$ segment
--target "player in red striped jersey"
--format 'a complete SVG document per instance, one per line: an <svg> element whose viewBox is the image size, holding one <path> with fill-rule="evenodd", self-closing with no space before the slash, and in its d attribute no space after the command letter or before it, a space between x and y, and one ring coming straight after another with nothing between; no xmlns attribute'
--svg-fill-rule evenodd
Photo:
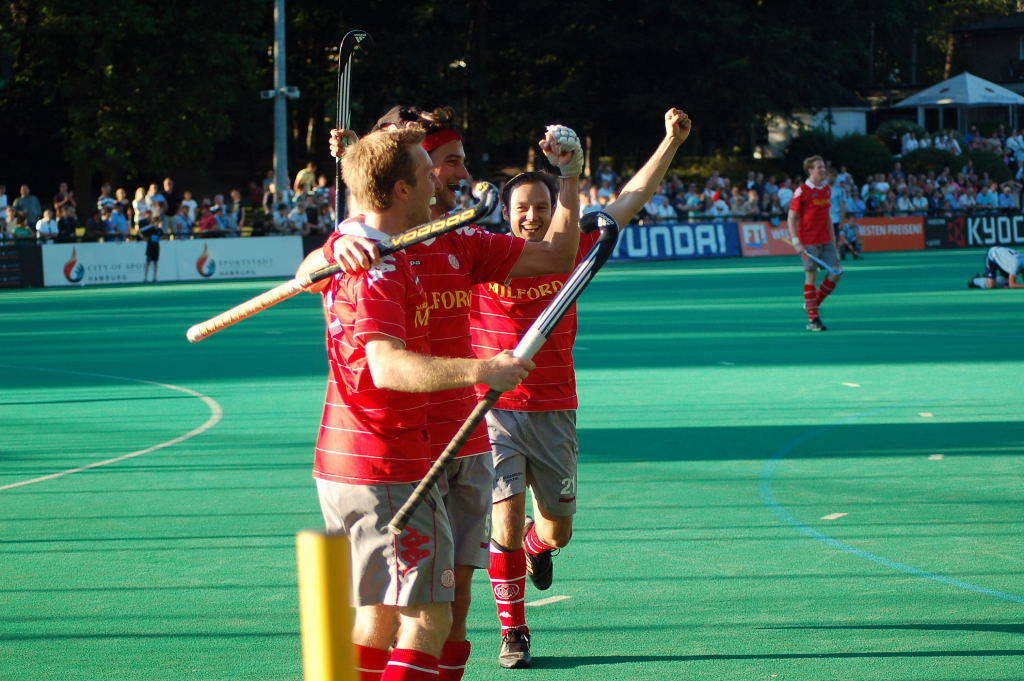
<svg viewBox="0 0 1024 681"><path fill-rule="evenodd" d="M579 243L578 216L578 176L582 166L582 154L575 134L570 131L569 144L559 146L550 130L540 142L541 150L552 164L566 169L559 180L561 200L545 206L551 228L542 238L530 242L508 235L492 234L476 227L462 229L405 249L413 269L424 286L430 309L429 337L432 355L463 358L476 357L470 344L469 311L473 286L488 281L568 271L572 267ZM489 567L487 527L493 480L491 447L485 425L480 424L438 484L452 523L456 546L456 579L452 629L441 656L441 681L459 681L471 651L466 636L466 617L470 606L473 570ZM376 122L376 129L417 128L427 132L422 146L430 155L439 188L431 217L439 217L456 207L456 192L469 178L461 133L453 126L454 113L448 106L428 112L417 107L395 106ZM473 388L441 391L430 395L428 418L433 459L438 457L477 403ZM375 254L373 243L350 238L337 241L337 256L352 272L366 268ZM332 131L331 152L337 154L343 138L356 139L349 131Z"/></svg>
<svg viewBox="0 0 1024 681"><path fill-rule="evenodd" d="M823 157L815 155L804 159L803 166L809 178L795 190L788 212L788 224L791 240L797 252L802 258L805 275L803 294L808 323L806 327L808 331L818 332L828 330L820 318L819 309L822 302L834 289L841 276L841 268L830 215L831 199L831 188L826 181L827 170ZM827 273L819 289L816 285L818 264L808 257L808 253L814 255L840 274Z"/></svg>
<svg viewBox="0 0 1024 681"><path fill-rule="evenodd" d="M576 332L576 313L574 305L534 357L536 368L522 385L502 396L487 416L495 465L489 574L496 603L502 636L498 664L511 668L528 667L532 661L529 630L526 624L524 602L527 570L537 588L546 589L551 585L551 552L568 544L572 533L572 518L575 511L577 443L575 427L576 397L572 353ZM567 279L566 275L518 279L476 287L470 326L476 355L487 356L500 349L514 348L521 335L542 312ZM617 200L602 209L623 226L651 199L679 147L688 137L691 125L686 113L671 108L665 115L665 136L652 156L622 190ZM556 187L543 173L524 173L508 181L503 191L503 210L514 235L529 242L543 238L551 222L545 207L553 201ZM596 232L581 237L577 260L583 257L598 237ZM534 497L534 517L527 523L525 490L529 485Z"/></svg>
<svg viewBox="0 0 1024 681"><path fill-rule="evenodd" d="M455 581L454 543L448 515L436 489L400 536L391 536L386 524L426 472L431 460L426 393L485 383L501 390L513 388L533 365L504 352L484 360L430 357L427 330L430 311L427 298L406 254L399 252L383 259L367 271L335 276L323 291L330 375L313 471L327 529L350 536L355 620L352 637L361 680L437 680L440 655L450 630ZM343 165L345 182L366 212L357 220L343 222L340 231L371 240L381 240L427 220L435 185L431 160L420 144L425 136L418 130L375 132L345 150ZM328 243L322 255L330 261L334 244Z"/></svg>

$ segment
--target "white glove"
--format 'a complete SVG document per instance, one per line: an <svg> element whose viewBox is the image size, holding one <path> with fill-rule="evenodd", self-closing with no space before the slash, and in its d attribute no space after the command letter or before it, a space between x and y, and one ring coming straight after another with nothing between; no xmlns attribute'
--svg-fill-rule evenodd
<svg viewBox="0 0 1024 681"><path fill-rule="evenodd" d="M577 135L572 129L560 124L547 125L547 135L541 146L548 161L554 166L558 167L561 177L578 177L582 172L584 160L581 144ZM554 144L544 144L550 141Z"/></svg>

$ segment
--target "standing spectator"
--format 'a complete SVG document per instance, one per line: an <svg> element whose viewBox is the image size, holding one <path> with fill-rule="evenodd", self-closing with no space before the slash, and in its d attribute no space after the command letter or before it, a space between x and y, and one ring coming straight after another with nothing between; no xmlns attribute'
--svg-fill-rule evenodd
<svg viewBox="0 0 1024 681"><path fill-rule="evenodd" d="M6 191L6 186L0 183L0 213L6 213L6 209L8 208L8 199Z"/></svg>
<svg viewBox="0 0 1024 681"><path fill-rule="evenodd" d="M101 212L106 209L110 208L116 202L116 198L112 195L110 183L104 182L101 186L101 191L100 195L97 199L96 205L96 209Z"/></svg>
<svg viewBox="0 0 1024 681"><path fill-rule="evenodd" d="M196 212L198 205L194 199L191 191L185 191L183 194L183 199L180 203L180 205L186 208L189 225L195 224L196 218Z"/></svg>
<svg viewBox="0 0 1024 681"><path fill-rule="evenodd" d="M134 214L134 220L136 229L140 228L143 215L150 212L150 207L146 197L146 192L145 188L140 186L136 190L132 206Z"/></svg>
<svg viewBox="0 0 1024 681"><path fill-rule="evenodd" d="M784 212L788 212L790 203L793 197L794 193L791 180L785 177L777 192L780 206Z"/></svg>
<svg viewBox="0 0 1024 681"><path fill-rule="evenodd" d="M119 206L121 213L129 223L130 227L134 223L132 202L128 199L127 190L120 186L115 192L115 204Z"/></svg>
<svg viewBox="0 0 1024 681"><path fill-rule="evenodd" d="M838 235L840 226L846 219L846 193L842 186L838 180L838 175L835 170L830 170L828 177L828 182L831 189L829 214L834 236Z"/></svg>
<svg viewBox="0 0 1024 681"><path fill-rule="evenodd" d="M220 225L218 220L211 210L211 207L204 202L200 209L200 218L198 224L198 230L201 237L206 238L213 236L217 236L217 233L220 229Z"/></svg>
<svg viewBox="0 0 1024 681"><path fill-rule="evenodd" d="M304 195L312 191L316 184L316 164L310 160L303 169L298 172L295 178L293 188L296 196Z"/></svg>
<svg viewBox="0 0 1024 681"><path fill-rule="evenodd" d="M276 209L272 214L273 231L280 234L292 234L296 232L296 228L290 217L288 210L288 205L285 203L279 203Z"/></svg>
<svg viewBox="0 0 1024 681"><path fill-rule="evenodd" d="M251 180L248 185L248 200L247 204L251 206L256 206L260 204L262 199L263 191L257 183Z"/></svg>
<svg viewBox="0 0 1024 681"><path fill-rule="evenodd" d="M174 180L170 177L165 177L162 184L162 195L165 201L165 215L172 216L177 214L182 197L175 189Z"/></svg>
<svg viewBox="0 0 1024 681"><path fill-rule="evenodd" d="M65 206L62 211L60 219L58 221L58 242L71 242L76 240L77 236L77 231L80 226L75 207L69 206Z"/></svg>
<svg viewBox="0 0 1024 681"><path fill-rule="evenodd" d="M48 208L44 209L42 217L35 223L35 231L39 243L52 243L59 233L57 220L53 219L53 209Z"/></svg>
<svg viewBox="0 0 1024 681"><path fill-rule="evenodd" d="M149 187L145 197L149 208L151 211L155 211L159 209L166 213L167 202L166 199L160 191L159 187L153 182Z"/></svg>
<svg viewBox="0 0 1024 681"><path fill-rule="evenodd" d="M803 296L808 320L806 329L818 333L827 329L820 319L819 307L823 301L834 289L841 276L839 257L834 233L830 225L831 189L826 181L826 166L821 156L811 156L804 160L804 167L808 174L808 180L795 191L788 214L788 226L792 243L802 259L805 276ZM840 274L828 273L823 281L820 288L816 288L816 280L819 264L807 256L808 252Z"/></svg>
<svg viewBox="0 0 1024 681"><path fill-rule="evenodd" d="M52 215L57 216L61 215L62 209L65 205L70 205L77 208L76 201L66 182L60 182L57 193L53 196L53 210Z"/></svg>
<svg viewBox="0 0 1024 681"><path fill-rule="evenodd" d="M16 211L23 211L26 224L34 226L37 221L42 217L42 208L38 198L31 194L29 186L26 183L20 186L20 196L14 200L13 205Z"/></svg>
<svg viewBox="0 0 1024 681"><path fill-rule="evenodd" d="M246 218L246 209L242 202L242 196L240 191L236 189L232 189L229 194L231 201L226 204L225 215L229 228L237 232L241 232L241 227L245 224Z"/></svg>

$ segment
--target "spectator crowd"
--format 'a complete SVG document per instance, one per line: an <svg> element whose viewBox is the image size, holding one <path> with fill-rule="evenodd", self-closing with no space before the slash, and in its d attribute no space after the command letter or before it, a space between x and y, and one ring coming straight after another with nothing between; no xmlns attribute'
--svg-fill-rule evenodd
<svg viewBox="0 0 1024 681"><path fill-rule="evenodd" d="M5 185L0 185L0 239L34 240L43 243L67 241L121 241L138 238L141 230L152 224L160 228L166 238L180 239L279 234L327 234L334 223L334 187L311 161L296 176L292 186L279 192L271 170L260 184L251 181L245 193L237 189L195 200L191 191L177 192L173 178L137 188L131 199L126 189L103 184L96 200L80 203L66 183L61 182L51 200L44 203L25 185L20 185L18 195L9 202ZM937 148L961 157L965 150L983 149L999 154L1015 179L1000 183L976 169L969 159L957 168L920 174L906 173L897 159L890 171L855 179L844 166L829 168L828 181L848 217L983 215L1020 212L1024 167L1024 131L1006 132L1001 125L987 138L973 126L961 143L949 130L923 136L908 131L901 139L901 156L923 148ZM703 182L685 182L675 172L666 179L635 220L648 224L722 219L784 221L794 192L805 179L750 171L738 183L714 169ZM616 199L624 180L605 162L590 177L581 181L581 212L596 211ZM501 222L498 212L483 221L489 225ZM460 199L467 205L471 200L467 190Z"/></svg>

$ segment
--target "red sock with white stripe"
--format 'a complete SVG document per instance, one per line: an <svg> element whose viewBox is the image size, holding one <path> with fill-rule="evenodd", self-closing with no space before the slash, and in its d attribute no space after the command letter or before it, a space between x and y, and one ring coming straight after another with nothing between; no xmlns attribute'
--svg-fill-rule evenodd
<svg viewBox="0 0 1024 681"><path fill-rule="evenodd" d="M529 530L524 539L524 549L532 555L538 555L545 552L549 552L554 550L558 547L551 546L542 541L538 536L535 530L536 524L530 526Z"/></svg>
<svg viewBox="0 0 1024 681"><path fill-rule="evenodd" d="M835 288L837 282L827 278L825 278L817 292L816 298L819 305Z"/></svg>
<svg viewBox="0 0 1024 681"><path fill-rule="evenodd" d="M355 660L355 665L359 675L359 681L380 681L390 656L390 651L354 644Z"/></svg>
<svg viewBox="0 0 1024 681"><path fill-rule="evenodd" d="M447 641L442 650L439 665L439 681L461 681L470 655L471 646L469 641Z"/></svg>
<svg viewBox="0 0 1024 681"><path fill-rule="evenodd" d="M427 653L411 649L394 649L391 654L381 681L438 681L439 676L438 667L438 658Z"/></svg>
<svg viewBox="0 0 1024 681"><path fill-rule="evenodd" d="M808 320L810 321L819 318L817 292L813 284L804 284L804 292L805 306Z"/></svg>
<svg viewBox="0 0 1024 681"><path fill-rule="evenodd" d="M526 563L525 550L521 547L513 551L503 551L492 543L490 549L490 555L488 572L495 601L502 634L512 628L526 628L525 605Z"/></svg>

